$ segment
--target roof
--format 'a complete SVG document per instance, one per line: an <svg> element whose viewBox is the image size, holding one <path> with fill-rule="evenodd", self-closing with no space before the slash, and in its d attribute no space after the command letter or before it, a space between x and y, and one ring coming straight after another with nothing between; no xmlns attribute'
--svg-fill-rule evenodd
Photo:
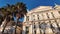
<svg viewBox="0 0 60 34"><path fill-rule="evenodd" d="M40 12L41 11L48 10L52 9L52 6L39 6L31 10L26 14L29 14L35 12Z"/></svg>

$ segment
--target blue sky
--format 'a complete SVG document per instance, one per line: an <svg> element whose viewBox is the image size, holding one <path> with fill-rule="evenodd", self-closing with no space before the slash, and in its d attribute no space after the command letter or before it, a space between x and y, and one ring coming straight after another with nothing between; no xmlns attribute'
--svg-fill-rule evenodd
<svg viewBox="0 0 60 34"><path fill-rule="evenodd" d="M60 0L0 0L0 7L5 6L6 6L7 2L9 4L14 4L18 2L22 2L26 4L28 10L29 9L30 10L38 6L54 6L55 3L59 5L60 5Z"/></svg>
<svg viewBox="0 0 60 34"><path fill-rule="evenodd" d="M32 9L37 7L40 6L54 6L55 4L55 3L59 5L60 5L60 0L0 0L0 7L6 6L6 4L12 4L10 5L15 4L18 2L22 2L25 3L28 10L32 10ZM25 18L21 18L20 21L23 21L24 19Z"/></svg>

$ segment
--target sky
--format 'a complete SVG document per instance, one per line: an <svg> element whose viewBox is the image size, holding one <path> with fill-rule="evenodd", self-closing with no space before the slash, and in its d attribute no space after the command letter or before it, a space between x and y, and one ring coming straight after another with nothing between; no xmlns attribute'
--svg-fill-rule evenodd
<svg viewBox="0 0 60 34"><path fill-rule="evenodd" d="M60 5L60 0L0 0L0 7L5 6L7 5L5 4L12 4L10 5L15 4L18 2L24 2L22 3L26 4L26 6L28 10L32 10L32 9L37 7L40 6L54 6L55 4L55 3L59 5Z"/></svg>
<svg viewBox="0 0 60 34"><path fill-rule="evenodd" d="M11 4L16 4L18 2L24 2L22 3L26 4L27 9L30 10L31 10L39 6L55 6L55 4L60 5L60 0L0 0L0 7L6 6L8 4L13 5ZM21 18L20 21L23 21L24 19L25 18Z"/></svg>

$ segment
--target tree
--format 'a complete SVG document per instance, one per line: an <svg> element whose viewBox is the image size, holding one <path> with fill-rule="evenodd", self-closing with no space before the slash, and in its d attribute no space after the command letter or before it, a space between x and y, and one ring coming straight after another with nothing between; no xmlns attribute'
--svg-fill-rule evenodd
<svg viewBox="0 0 60 34"><path fill-rule="evenodd" d="M17 22L19 18L24 17L24 14L25 16L27 12L25 4L21 3L18 2L15 6L16 6L16 11L15 16L17 17L15 29L15 34L16 34L16 30L18 22Z"/></svg>
<svg viewBox="0 0 60 34"><path fill-rule="evenodd" d="M3 33L6 26L6 25L10 20L11 19L9 19L11 15L13 19L13 13L15 17L16 15L17 18L15 28L15 34L16 34L16 30L19 18L24 17L24 14L25 16L27 12L25 4L21 3L18 2L17 4L13 5L6 4L8 5L4 8L5 7L1 8L1 11L4 18L4 22L6 19L6 24L3 24L5 25L3 28L2 33Z"/></svg>
<svg viewBox="0 0 60 34"><path fill-rule="evenodd" d="M1 25L3 20L3 16L1 11L1 7L0 10L0 25Z"/></svg>
<svg viewBox="0 0 60 34"><path fill-rule="evenodd" d="M3 29L2 30L2 34L3 34L4 31L7 24L10 20L10 16L8 15L11 15L11 11L10 13L11 9L9 4L6 8L2 8L1 11L2 9L2 14L4 15L4 19L5 23ZM6 20L6 21L5 22L5 20ZM2 22L2 24L3 24L3 23Z"/></svg>

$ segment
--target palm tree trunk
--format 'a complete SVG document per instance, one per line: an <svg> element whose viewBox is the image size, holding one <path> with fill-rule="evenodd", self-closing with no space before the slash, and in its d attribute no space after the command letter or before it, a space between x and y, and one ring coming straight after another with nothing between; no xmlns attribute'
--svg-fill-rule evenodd
<svg viewBox="0 0 60 34"><path fill-rule="evenodd" d="M7 21L4 27L3 26L2 34L4 34L4 31L7 24Z"/></svg>
<svg viewBox="0 0 60 34"><path fill-rule="evenodd" d="M18 22L18 18L16 19L15 30L15 34L17 34L16 31Z"/></svg>
<svg viewBox="0 0 60 34"><path fill-rule="evenodd" d="M2 33L3 34L4 34L5 27L6 27L8 22L7 19L8 18L7 15L4 21L3 22L5 23L2 23L2 28L3 26Z"/></svg>

